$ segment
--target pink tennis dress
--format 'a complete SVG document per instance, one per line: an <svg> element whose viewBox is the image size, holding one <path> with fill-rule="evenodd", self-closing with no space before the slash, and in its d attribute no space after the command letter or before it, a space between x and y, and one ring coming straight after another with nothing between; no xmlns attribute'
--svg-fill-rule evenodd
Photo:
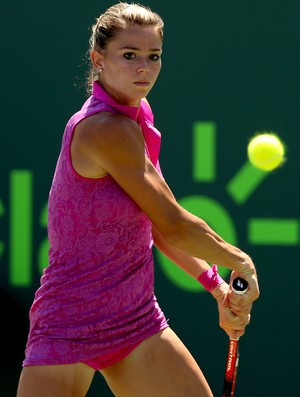
<svg viewBox="0 0 300 397"><path fill-rule="evenodd" d="M94 357L104 357L135 345L168 326L166 319L157 302L154 293L154 267L152 251L153 242L151 231L151 222L148 218L112 177L108 176L100 179L85 178L76 173L72 166L70 156L70 146L73 133L77 124L86 117L105 110L117 114L124 114L138 123L144 136L147 155L160 173L158 158L160 146L160 134L153 125L153 115L146 103L142 103L140 108L122 106L115 102L102 88L98 83L94 83L93 93L79 111L68 122L63 136L62 145L49 196L48 209L48 233L50 245L49 258L49 265L44 271L30 311L30 328L23 365L69 364L88 360Z"/></svg>

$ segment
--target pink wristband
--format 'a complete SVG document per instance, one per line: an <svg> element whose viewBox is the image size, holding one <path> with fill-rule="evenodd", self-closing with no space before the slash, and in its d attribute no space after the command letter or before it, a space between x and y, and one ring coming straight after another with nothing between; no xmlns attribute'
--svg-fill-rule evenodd
<svg viewBox="0 0 300 397"><path fill-rule="evenodd" d="M220 276L218 273L218 269L217 265L212 265L212 267L201 274L197 279L203 286L204 288L210 292L217 286L223 283L224 281Z"/></svg>

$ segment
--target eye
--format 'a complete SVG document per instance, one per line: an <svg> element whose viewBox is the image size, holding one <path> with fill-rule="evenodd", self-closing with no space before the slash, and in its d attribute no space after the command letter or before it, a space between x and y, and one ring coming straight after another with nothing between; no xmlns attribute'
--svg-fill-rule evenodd
<svg viewBox="0 0 300 397"><path fill-rule="evenodd" d="M125 52L127 53L123 53L125 54L123 55L125 59L130 60L132 60L136 58L136 57L135 53L131 52Z"/></svg>
<svg viewBox="0 0 300 397"><path fill-rule="evenodd" d="M156 54L151 54L149 57L150 60L153 61L157 61L162 57L160 55Z"/></svg>

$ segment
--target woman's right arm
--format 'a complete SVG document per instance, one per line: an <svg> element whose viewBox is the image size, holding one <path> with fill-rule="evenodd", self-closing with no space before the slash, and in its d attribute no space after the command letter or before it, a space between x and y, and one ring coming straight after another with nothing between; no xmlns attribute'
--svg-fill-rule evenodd
<svg viewBox="0 0 300 397"><path fill-rule="evenodd" d="M109 113L101 113L88 118L78 126L72 142L72 161L76 161L76 153L81 152L81 158L89 160L94 178L99 168L99 175L103 175L103 170L112 176L116 181L139 206L147 215L166 241L171 245L193 257L197 257L206 261L224 266L234 271L239 275L247 280L249 284L249 289L258 295L258 288L255 267L250 257L238 248L226 242L203 220L188 212L179 205L166 182L161 177L145 154L143 135L139 127L133 120L121 115L117 116Z"/></svg>

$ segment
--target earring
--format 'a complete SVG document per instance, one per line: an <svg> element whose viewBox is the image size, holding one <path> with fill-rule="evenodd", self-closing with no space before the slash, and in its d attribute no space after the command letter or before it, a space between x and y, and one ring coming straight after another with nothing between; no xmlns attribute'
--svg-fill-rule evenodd
<svg viewBox="0 0 300 397"><path fill-rule="evenodd" d="M98 69L97 67L97 71L100 75L101 74L103 70L100 66Z"/></svg>

